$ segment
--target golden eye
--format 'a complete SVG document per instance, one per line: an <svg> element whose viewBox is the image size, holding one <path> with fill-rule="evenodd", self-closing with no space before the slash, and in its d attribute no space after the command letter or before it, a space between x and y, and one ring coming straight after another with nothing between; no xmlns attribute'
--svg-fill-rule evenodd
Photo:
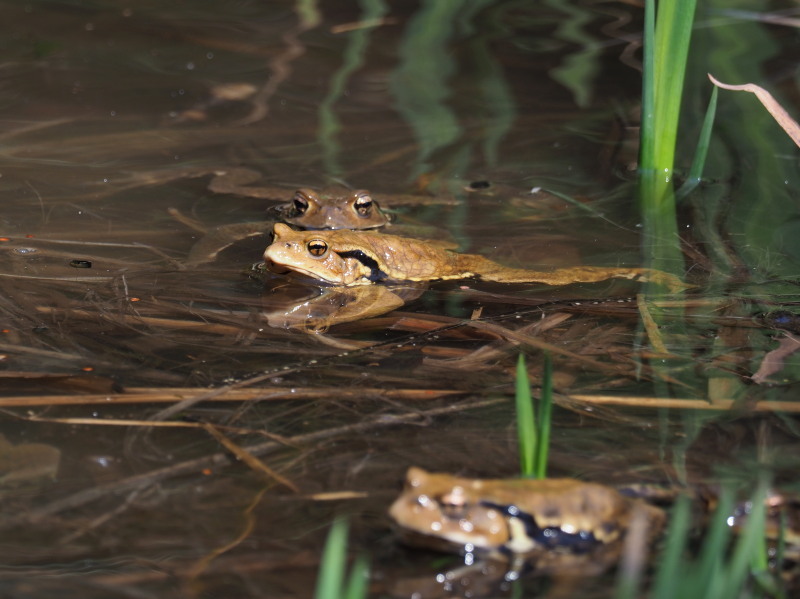
<svg viewBox="0 0 800 599"><path fill-rule="evenodd" d="M319 257L323 255L327 252L328 247L327 243L322 240L318 239L314 239L307 243L307 249L310 254L315 257Z"/></svg>
<svg viewBox="0 0 800 599"><path fill-rule="evenodd" d="M363 193L358 195L355 201L354 206L356 211L359 216L364 217L368 217L371 212L373 204L373 199L367 194Z"/></svg>
<svg viewBox="0 0 800 599"><path fill-rule="evenodd" d="M293 205L294 209L298 215L304 214L308 208L308 201L306 197L299 193L296 193L293 199Z"/></svg>

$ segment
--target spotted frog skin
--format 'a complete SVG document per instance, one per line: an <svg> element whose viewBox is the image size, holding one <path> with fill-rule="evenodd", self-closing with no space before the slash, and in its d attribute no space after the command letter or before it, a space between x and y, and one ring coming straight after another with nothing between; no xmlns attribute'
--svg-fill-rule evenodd
<svg viewBox="0 0 800 599"><path fill-rule="evenodd" d="M614 545L624 537L635 509L646 517L650 537L655 536L662 529L665 517L662 511L639 500L626 497L611 487L572 479L513 479L503 480L463 478L446 474L428 472L413 466L407 473L404 490L390 508L389 515L412 542L442 548L442 542L449 546L509 556L516 556L551 550L579 554Z"/></svg>
<svg viewBox="0 0 800 599"><path fill-rule="evenodd" d="M346 286L366 285L386 281L425 281L473 278L502 283L543 283L549 285L565 285L578 282L595 282L617 277L642 281L649 280L668 286L672 290L680 290L686 287L676 276L656 270L637 268L576 267L545 272L523 269L509 268L478 255L456 253L436 242L366 231L337 230L333 231L295 231L286 225L277 222L273 229L273 242L264 253L265 260L312 277L331 285Z"/></svg>

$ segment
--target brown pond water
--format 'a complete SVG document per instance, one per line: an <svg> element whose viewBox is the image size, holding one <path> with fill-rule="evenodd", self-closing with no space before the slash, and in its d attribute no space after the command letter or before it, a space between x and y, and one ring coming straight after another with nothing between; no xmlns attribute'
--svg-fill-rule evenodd
<svg viewBox="0 0 800 599"><path fill-rule="evenodd" d="M435 284L397 311L312 334L270 326L265 313L290 310L319 289L312 283L252 271L270 238L267 233L235 243L211 262L189 267L186 258L201 234L170 215L176 211L206 227L266 219L274 202L208 190L213 172L242 166L262 172L264 184L292 189L338 182L372 191L400 224L419 226L508 265L544 268L578 265L638 266L641 262L632 165L637 151L620 123L637 109L640 76L635 68L639 10L610 4L465 0L458 2L254 2L96 2L1 2L2 43L0 213L3 433L12 445L0 457L0 597L311 597L325 535L335 516L348 515L352 552L370 556L373 597L407 597L429 585L442 566L441 556L401 545L386 514L409 465L479 477L509 477L518 474L512 379L518 353L524 351L537 393L545 348L553 355L557 395L549 473L603 482L712 483L724 478L750 484L764 467L785 492L797 484L797 422L784 412L750 410L760 401L793 401L798 365L792 357L758 386L749 378L794 323L797 215L785 209L798 187L796 152L759 116L747 117L770 132L772 147L736 145L743 108L723 108L711 167L718 179L683 215L695 293L665 298L686 310L662 327L668 353L650 351L641 329L634 282L610 282L553 289L540 285L481 285L468 281ZM741 61L796 101L787 75L796 43L784 31L748 21L746 32L763 51ZM666 397L739 402L731 412L644 408L641 398ZM236 463L205 423L257 455L286 482ZM490 582L473 597L546 592L549 579L530 575L515 589ZM614 575L576 582L575 596L610 596ZM691 100L687 119L697 123L705 105ZM171 422L173 426L126 425L119 420ZM52 451L29 443L46 444L61 451L56 472ZM615 398L613 407L589 401L599 396ZM778 307L789 316L761 318ZM451 596L440 589L419 596Z"/></svg>

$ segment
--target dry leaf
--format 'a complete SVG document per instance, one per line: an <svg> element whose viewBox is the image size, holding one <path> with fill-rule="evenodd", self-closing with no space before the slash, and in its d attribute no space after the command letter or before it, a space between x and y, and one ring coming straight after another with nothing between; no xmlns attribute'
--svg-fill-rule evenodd
<svg viewBox="0 0 800 599"><path fill-rule="evenodd" d="M752 83L741 85L731 85L722 83L717 80L710 74L707 75L714 85L727 90L736 91L745 91L754 93L776 121L792 139L799 148L800 146L800 126L776 100L772 96L768 91Z"/></svg>
<svg viewBox="0 0 800 599"><path fill-rule="evenodd" d="M61 453L59 449L49 445L38 443L25 443L14 446L4 436L0 434L0 485L22 484L39 479L47 478L52 479L57 475Z"/></svg>

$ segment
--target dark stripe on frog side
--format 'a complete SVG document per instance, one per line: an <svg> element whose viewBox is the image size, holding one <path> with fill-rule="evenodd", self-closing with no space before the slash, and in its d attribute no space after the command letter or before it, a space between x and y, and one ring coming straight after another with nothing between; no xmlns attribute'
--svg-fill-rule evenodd
<svg viewBox="0 0 800 599"><path fill-rule="evenodd" d="M507 517L517 519L523 523L527 535L536 545L548 549L566 549L574 553L585 553L594 549L603 543L597 539L593 533L588 531L580 531L576 533L568 533L556 527L547 527L543 528L538 525L533 515L522 511L514 505L501 505L481 500L480 505L498 511Z"/></svg>
<svg viewBox="0 0 800 599"><path fill-rule="evenodd" d="M337 254L343 258L354 258L371 270L370 274L367 278L373 282L380 282L388 279L388 275L381 270L376 260L369 256L361 250L349 250L351 251L337 252Z"/></svg>

